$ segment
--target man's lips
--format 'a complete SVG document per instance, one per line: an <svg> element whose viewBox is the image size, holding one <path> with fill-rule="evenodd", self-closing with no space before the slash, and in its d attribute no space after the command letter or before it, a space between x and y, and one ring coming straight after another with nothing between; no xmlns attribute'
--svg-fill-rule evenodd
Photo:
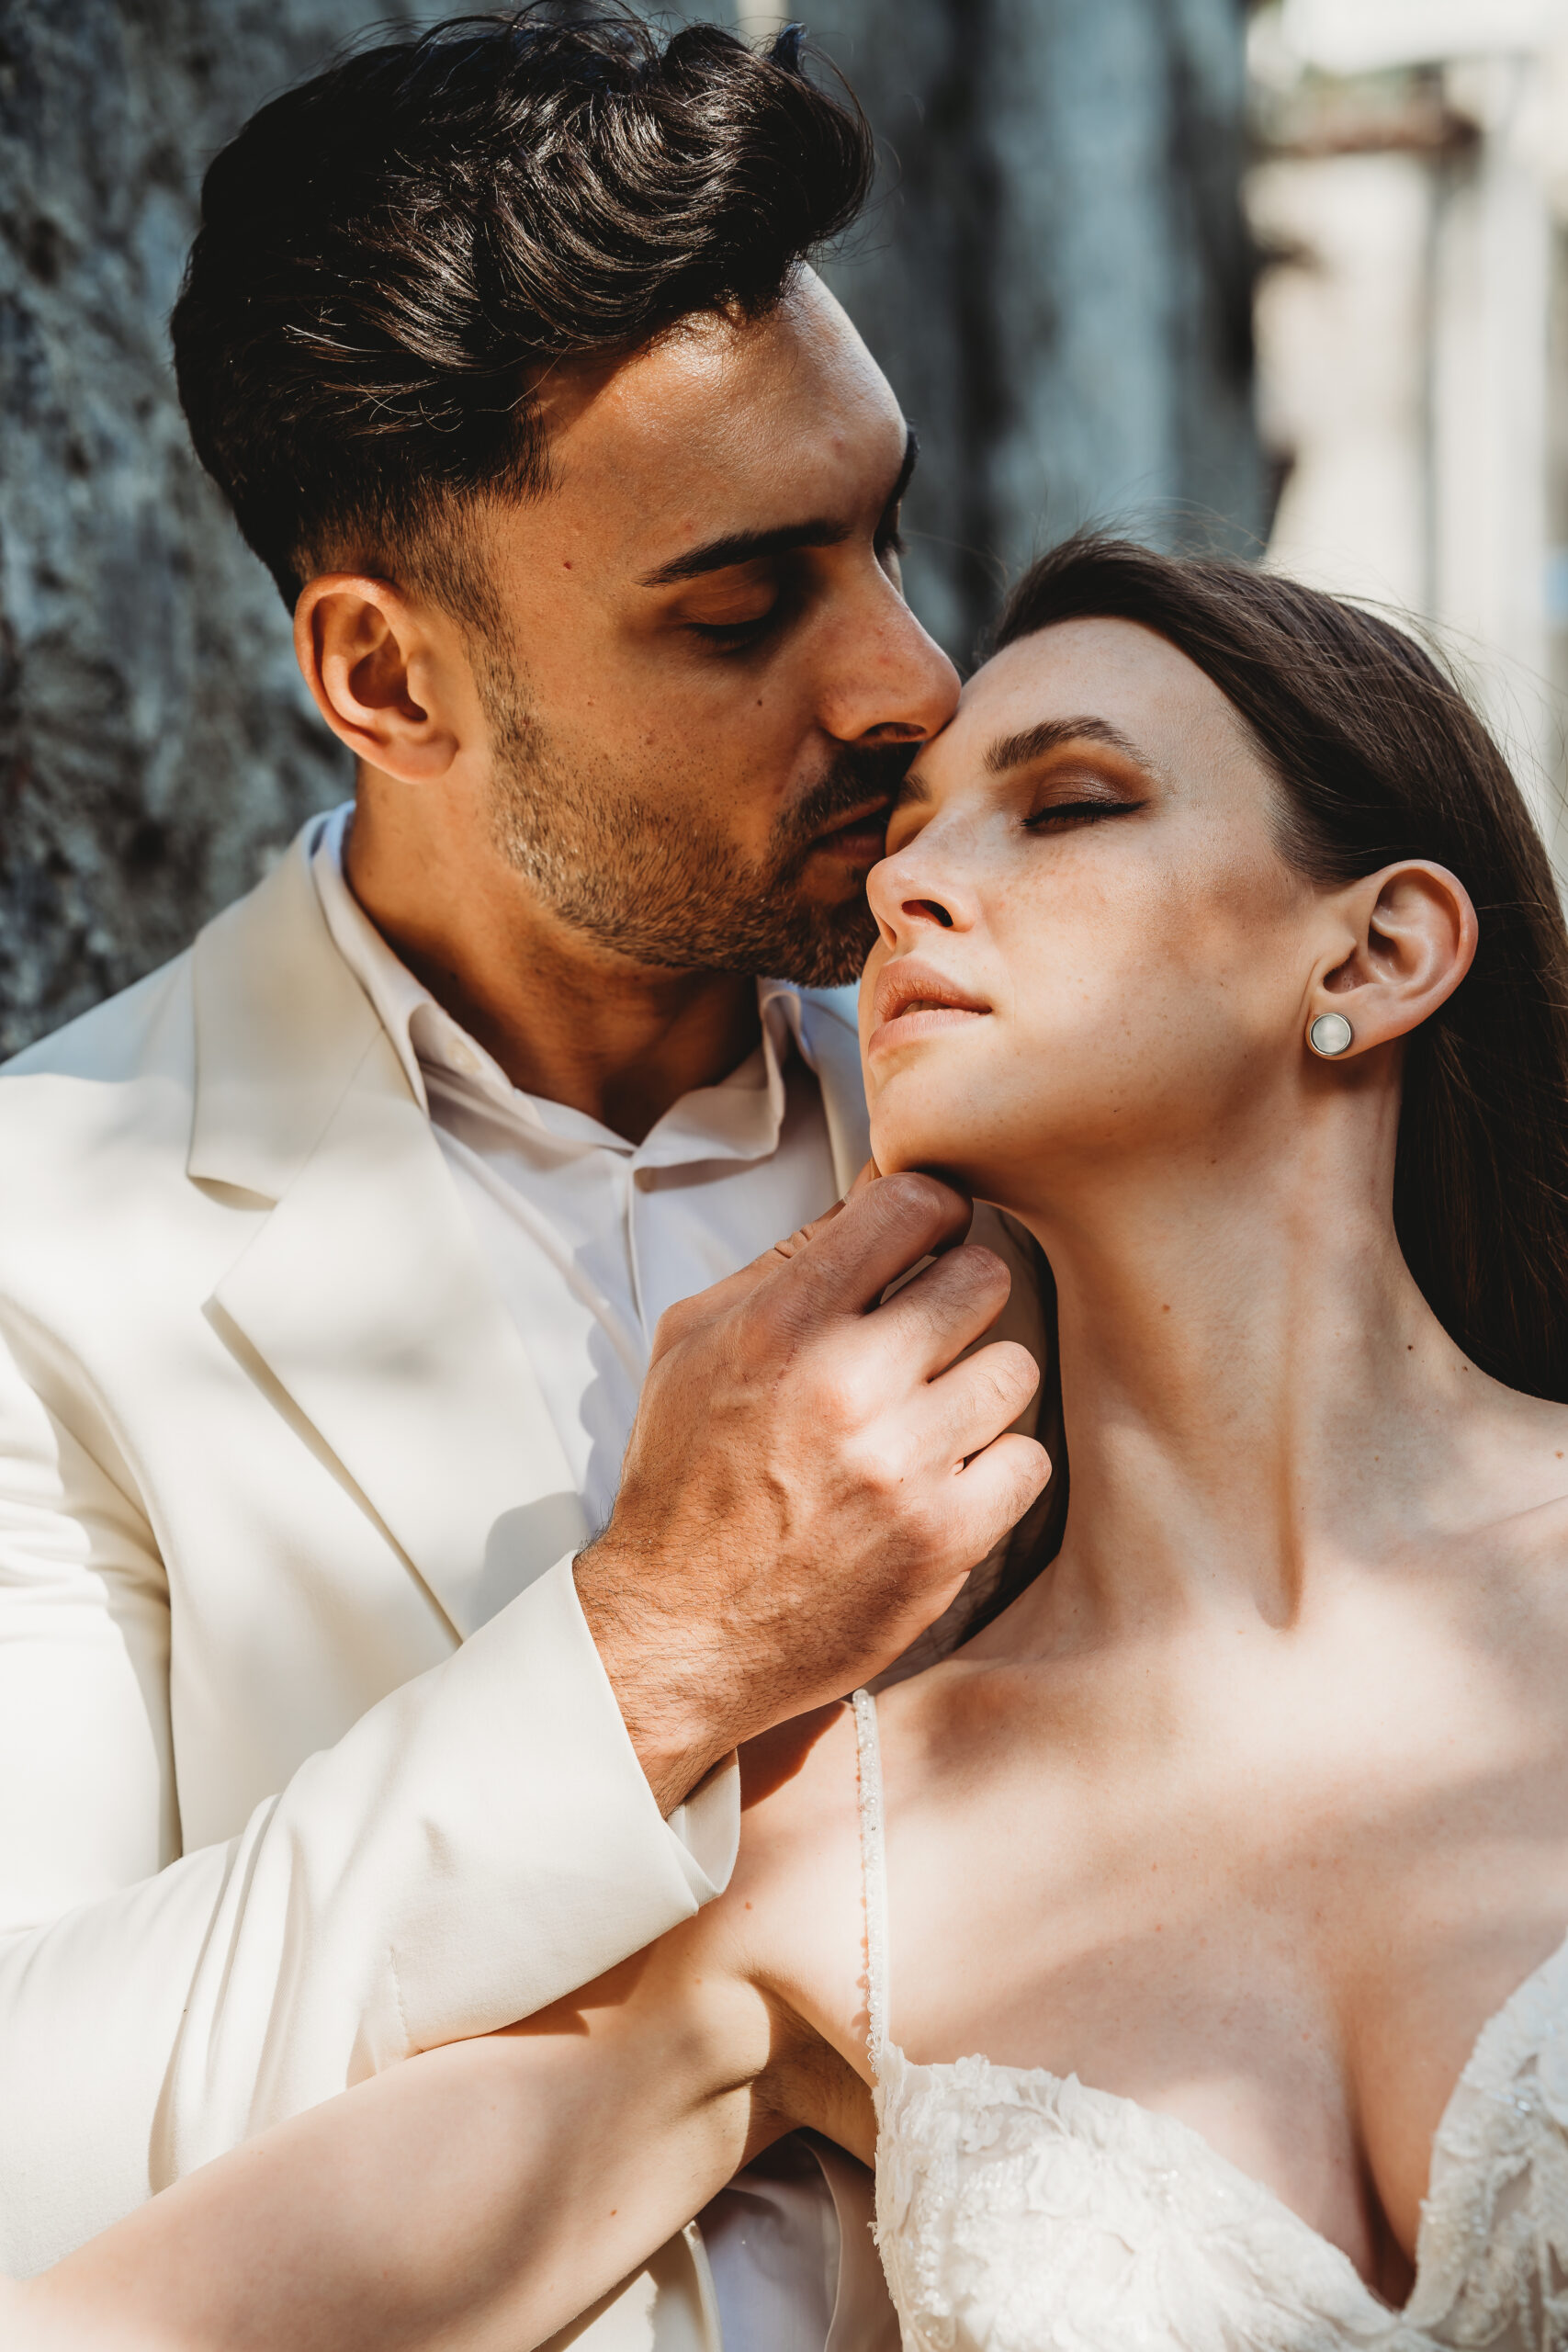
<svg viewBox="0 0 1568 2352"><path fill-rule="evenodd" d="M867 1045L868 1055L987 1015L992 1008L945 977L933 966L912 957L898 957L886 965L879 978L873 999L874 1025Z"/></svg>
<svg viewBox="0 0 1568 2352"><path fill-rule="evenodd" d="M884 854L887 823L892 803L886 796L845 818L818 835L812 842L812 854L822 852L867 865L879 862Z"/></svg>

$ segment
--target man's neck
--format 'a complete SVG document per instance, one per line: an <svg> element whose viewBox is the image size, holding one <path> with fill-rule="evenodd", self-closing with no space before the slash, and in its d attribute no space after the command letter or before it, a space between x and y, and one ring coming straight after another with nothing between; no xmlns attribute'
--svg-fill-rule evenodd
<svg viewBox="0 0 1568 2352"><path fill-rule="evenodd" d="M465 860L396 822L362 796L345 846L344 875L357 901L399 957L438 1001L525 1092L580 1110L630 1141L639 1142L682 1094L720 1081L755 1048L760 1033L756 982L744 975L676 972L636 964L586 939L542 903L522 875L495 862Z"/></svg>

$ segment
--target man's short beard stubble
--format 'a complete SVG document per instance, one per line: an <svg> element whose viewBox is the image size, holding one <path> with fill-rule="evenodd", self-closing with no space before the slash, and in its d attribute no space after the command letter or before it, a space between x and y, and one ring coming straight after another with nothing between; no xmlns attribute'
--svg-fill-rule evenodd
<svg viewBox="0 0 1568 2352"><path fill-rule="evenodd" d="M811 987L833 987L856 978L875 935L876 925L862 890L837 906L813 904L800 893L806 865L823 830L895 792L912 757L912 746L844 751L777 821L764 859L748 865L717 827L664 809L610 771L589 776L567 763L525 700L520 680L494 660L484 664L479 685L493 743L492 825L497 846L564 922L623 956L657 967L771 977Z"/></svg>

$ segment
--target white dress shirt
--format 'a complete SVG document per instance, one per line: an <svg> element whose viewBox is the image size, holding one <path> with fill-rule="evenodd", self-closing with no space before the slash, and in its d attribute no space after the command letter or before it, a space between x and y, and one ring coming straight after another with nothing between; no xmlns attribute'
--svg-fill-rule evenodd
<svg viewBox="0 0 1568 2352"><path fill-rule="evenodd" d="M682 1095L636 1146L583 1112L521 1091L396 956L350 893L341 861L352 803L324 820L311 865L326 921L338 949L370 997L431 1123L506 1305L524 1340L592 1525L609 1517L657 1322L665 1308L733 1272L830 1204L837 1192L820 1090L798 1052L799 997L784 983L759 982L761 1044L722 1082Z"/></svg>
<svg viewBox="0 0 1568 2352"><path fill-rule="evenodd" d="M524 1340L592 1526L609 1518L657 1320L665 1307L729 1274L829 1205L837 1192L820 1090L799 1051L799 997L785 984L760 981L761 1046L721 1083L683 1095L635 1146L584 1113L523 1092L400 962L351 894L342 866L352 802L322 818L310 866L331 936L370 1000L430 1120L503 1300ZM726 2191L701 2217L728 2352L822 2352L834 2310L840 2251L838 2220L813 2159L784 2151Z"/></svg>

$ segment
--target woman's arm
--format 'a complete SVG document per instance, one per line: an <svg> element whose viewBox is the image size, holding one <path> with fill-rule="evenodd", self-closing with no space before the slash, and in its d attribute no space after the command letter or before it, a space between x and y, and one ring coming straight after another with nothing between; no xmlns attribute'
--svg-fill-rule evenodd
<svg viewBox="0 0 1568 2352"><path fill-rule="evenodd" d="M859 1982L863 1956L852 1721L833 1707L755 1742L745 1757L746 1821L735 1877L725 1895L640 1955L505 2032L456 2043L404 2062L197 2170L42 2276L0 2298L5 2352L525 2352L583 2312L671 2238L749 2158L797 2122L815 2126L869 2158L875 2132L866 2085L845 2053L864 2047Z"/></svg>
<svg viewBox="0 0 1568 2352"><path fill-rule="evenodd" d="M464 2352L514 2352L543 2341L634 2269L792 2120L758 2091L759 2077L784 2081L801 2029L716 1957L700 1919L520 2028L421 2055L284 2124L188 2177L22 2290L8 2344L53 2352L400 2352L461 2344Z"/></svg>

